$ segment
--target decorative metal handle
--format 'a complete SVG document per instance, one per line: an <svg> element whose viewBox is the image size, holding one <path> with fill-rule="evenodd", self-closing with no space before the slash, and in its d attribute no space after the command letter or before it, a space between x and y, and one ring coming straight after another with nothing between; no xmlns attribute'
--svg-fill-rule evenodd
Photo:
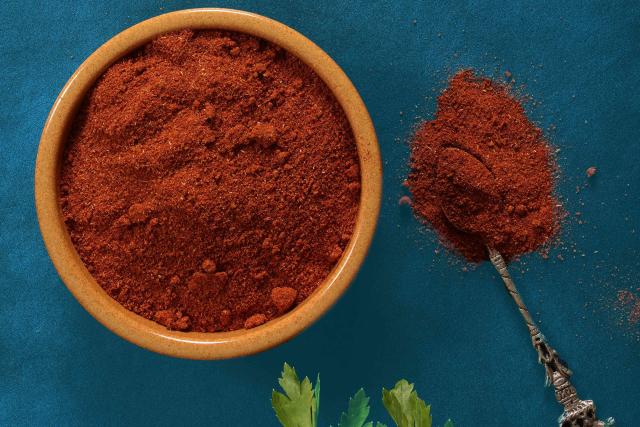
<svg viewBox="0 0 640 427"><path fill-rule="evenodd" d="M581 400L569 379L572 373L565 363L554 349L549 345L531 316L522 299L508 271L505 261L499 252L487 246L490 260L500 275L507 290L515 302L528 327L534 348L538 354L538 360L545 368L547 385L553 384L557 401L564 407L564 411L558 420L560 427L605 427L614 425L614 421L611 417L605 421L598 420L595 413L595 403L591 400Z"/></svg>

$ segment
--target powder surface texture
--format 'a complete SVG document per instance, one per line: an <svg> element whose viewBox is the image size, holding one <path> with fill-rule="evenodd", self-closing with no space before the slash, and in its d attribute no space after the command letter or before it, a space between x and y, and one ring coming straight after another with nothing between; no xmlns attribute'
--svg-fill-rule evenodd
<svg viewBox="0 0 640 427"><path fill-rule="evenodd" d="M184 31L164 35L111 66L90 90L70 132L61 173L60 204L72 240L84 264L109 295L131 311L175 330L215 332L258 326L303 302L335 266L351 237L358 209L360 177L356 145L344 112L320 78L301 61L280 48L259 39L233 32Z"/></svg>
<svg viewBox="0 0 640 427"><path fill-rule="evenodd" d="M421 124L412 139L411 170L407 183L412 194L412 204L415 214L438 233L443 243L473 262L484 261L487 257L485 245L491 245L509 259L537 249L558 231L559 205L553 193L555 168L550 148L540 129L528 120L522 105L507 85L476 76L468 69L453 75L448 87L439 97L435 119Z"/></svg>

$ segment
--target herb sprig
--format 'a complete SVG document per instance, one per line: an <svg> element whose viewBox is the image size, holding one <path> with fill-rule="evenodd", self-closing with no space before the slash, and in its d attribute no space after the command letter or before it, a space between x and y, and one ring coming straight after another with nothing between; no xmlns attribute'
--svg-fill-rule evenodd
<svg viewBox="0 0 640 427"><path fill-rule="evenodd" d="M320 376L318 375L314 386L307 376L301 381L294 368L285 362L281 376L278 381L284 393L272 390L272 405L277 418L284 427L318 427L317 421L320 402ZM430 408L418 395L413 385L406 380L402 379L390 390L382 388L382 402L397 427L432 427L432 419ZM349 401L347 411L342 413L337 427L374 427L374 422L368 421L370 410L369 403L370 399L361 387ZM454 427L452 420L447 420L443 427ZM386 427L384 423L376 422L375 427Z"/></svg>

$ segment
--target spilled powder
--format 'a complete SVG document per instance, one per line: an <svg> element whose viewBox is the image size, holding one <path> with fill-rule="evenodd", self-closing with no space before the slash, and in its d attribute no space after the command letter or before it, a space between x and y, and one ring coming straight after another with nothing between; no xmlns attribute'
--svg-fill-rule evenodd
<svg viewBox="0 0 640 427"><path fill-rule="evenodd" d="M619 306L627 312L627 320L630 325L635 325L640 323L640 295L628 290L620 290L617 294L617 301Z"/></svg>

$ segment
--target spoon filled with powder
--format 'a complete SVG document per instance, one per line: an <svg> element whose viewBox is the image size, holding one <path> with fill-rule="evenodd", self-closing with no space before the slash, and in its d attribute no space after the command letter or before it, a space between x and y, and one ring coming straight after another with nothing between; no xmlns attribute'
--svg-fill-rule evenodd
<svg viewBox="0 0 640 427"><path fill-rule="evenodd" d="M529 121L520 102L511 94L509 86L476 76L468 70L457 73L451 80L449 86L439 97L436 118L419 126L412 142L411 170L407 183L413 197L412 206L417 217L436 231L444 244L472 262L490 260L498 272L526 323L540 363L545 367L547 381L554 386L557 400L565 409L559 421L560 427L603 427L612 424L612 419L604 422L597 419L593 401L580 399L569 379L572 373L545 339L526 307L507 269L507 261L529 252L540 250L559 230L559 205L553 193L555 168L549 145L538 128Z"/></svg>

